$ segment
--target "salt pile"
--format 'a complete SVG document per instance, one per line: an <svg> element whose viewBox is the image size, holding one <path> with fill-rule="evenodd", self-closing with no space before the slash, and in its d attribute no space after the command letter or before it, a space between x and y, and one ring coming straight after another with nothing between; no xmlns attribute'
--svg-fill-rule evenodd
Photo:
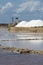
<svg viewBox="0 0 43 65"><path fill-rule="evenodd" d="M38 27L39 26L43 26L43 21L41 20L33 20L29 21L26 25L26 27L36 27L34 26Z"/></svg>
<svg viewBox="0 0 43 65"><path fill-rule="evenodd" d="M33 20L26 22L27 21L22 21L15 26L16 27L34 27L43 26L43 21L41 20Z"/></svg>
<svg viewBox="0 0 43 65"><path fill-rule="evenodd" d="M17 27L25 27L27 23L26 21L22 21L15 26Z"/></svg>

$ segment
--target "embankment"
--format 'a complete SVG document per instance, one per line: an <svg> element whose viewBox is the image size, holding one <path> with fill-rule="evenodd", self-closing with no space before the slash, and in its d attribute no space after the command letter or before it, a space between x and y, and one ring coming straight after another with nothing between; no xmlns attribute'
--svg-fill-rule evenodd
<svg viewBox="0 0 43 65"><path fill-rule="evenodd" d="M23 53L28 54L26 53L33 54L43 54L43 51L41 50L35 50L23 49L19 48L9 47L0 46L0 50L1 49L14 53L18 53L22 54Z"/></svg>
<svg viewBox="0 0 43 65"><path fill-rule="evenodd" d="M9 27L9 31L14 32L36 32L34 33L38 32L36 33L40 32L38 33L43 33L43 27Z"/></svg>

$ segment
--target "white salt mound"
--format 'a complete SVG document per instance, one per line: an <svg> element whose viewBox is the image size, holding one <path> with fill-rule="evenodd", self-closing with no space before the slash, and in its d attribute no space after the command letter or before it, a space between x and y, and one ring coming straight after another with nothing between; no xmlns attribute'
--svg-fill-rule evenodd
<svg viewBox="0 0 43 65"><path fill-rule="evenodd" d="M43 26L43 21L41 20L32 20L28 22L24 21L22 21L15 26L16 27L34 27Z"/></svg>
<svg viewBox="0 0 43 65"><path fill-rule="evenodd" d="M28 23L26 21L22 21L15 26L17 27L26 27L24 26Z"/></svg>
<svg viewBox="0 0 43 65"><path fill-rule="evenodd" d="M26 25L26 27L34 27L43 26L43 21L41 20L33 20L29 21Z"/></svg>

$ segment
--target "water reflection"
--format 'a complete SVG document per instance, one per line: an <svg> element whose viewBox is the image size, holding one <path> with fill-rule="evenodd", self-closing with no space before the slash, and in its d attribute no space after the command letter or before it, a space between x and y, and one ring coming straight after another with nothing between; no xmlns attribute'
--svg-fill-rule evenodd
<svg viewBox="0 0 43 65"><path fill-rule="evenodd" d="M13 33L8 31L7 29L4 29L4 28L3 29L0 29L0 44L4 46L16 47L16 48L28 48L28 49L34 49L34 50L43 50L43 40L17 40L17 39L25 39L26 38L26 39L31 37L32 38L36 36L32 36L32 34L31 35L27 34L25 35L25 34L21 34L19 35L19 33ZM40 36L40 38L43 38L43 36ZM37 36L36 37L37 37Z"/></svg>
<svg viewBox="0 0 43 65"><path fill-rule="evenodd" d="M43 65L43 55L39 55L33 54L35 55L31 54L18 54L10 53L6 52L8 53L0 53L0 65Z"/></svg>

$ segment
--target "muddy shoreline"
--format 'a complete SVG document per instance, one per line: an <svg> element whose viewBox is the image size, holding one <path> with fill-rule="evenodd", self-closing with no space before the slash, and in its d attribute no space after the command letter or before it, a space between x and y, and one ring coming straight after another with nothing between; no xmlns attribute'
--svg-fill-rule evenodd
<svg viewBox="0 0 43 65"><path fill-rule="evenodd" d="M5 52L3 51L8 52L16 53L23 54L21 53L28 54L26 53L31 54L43 54L43 50L34 50L24 49L12 47L5 47L0 45L0 49L4 50L0 52Z"/></svg>

